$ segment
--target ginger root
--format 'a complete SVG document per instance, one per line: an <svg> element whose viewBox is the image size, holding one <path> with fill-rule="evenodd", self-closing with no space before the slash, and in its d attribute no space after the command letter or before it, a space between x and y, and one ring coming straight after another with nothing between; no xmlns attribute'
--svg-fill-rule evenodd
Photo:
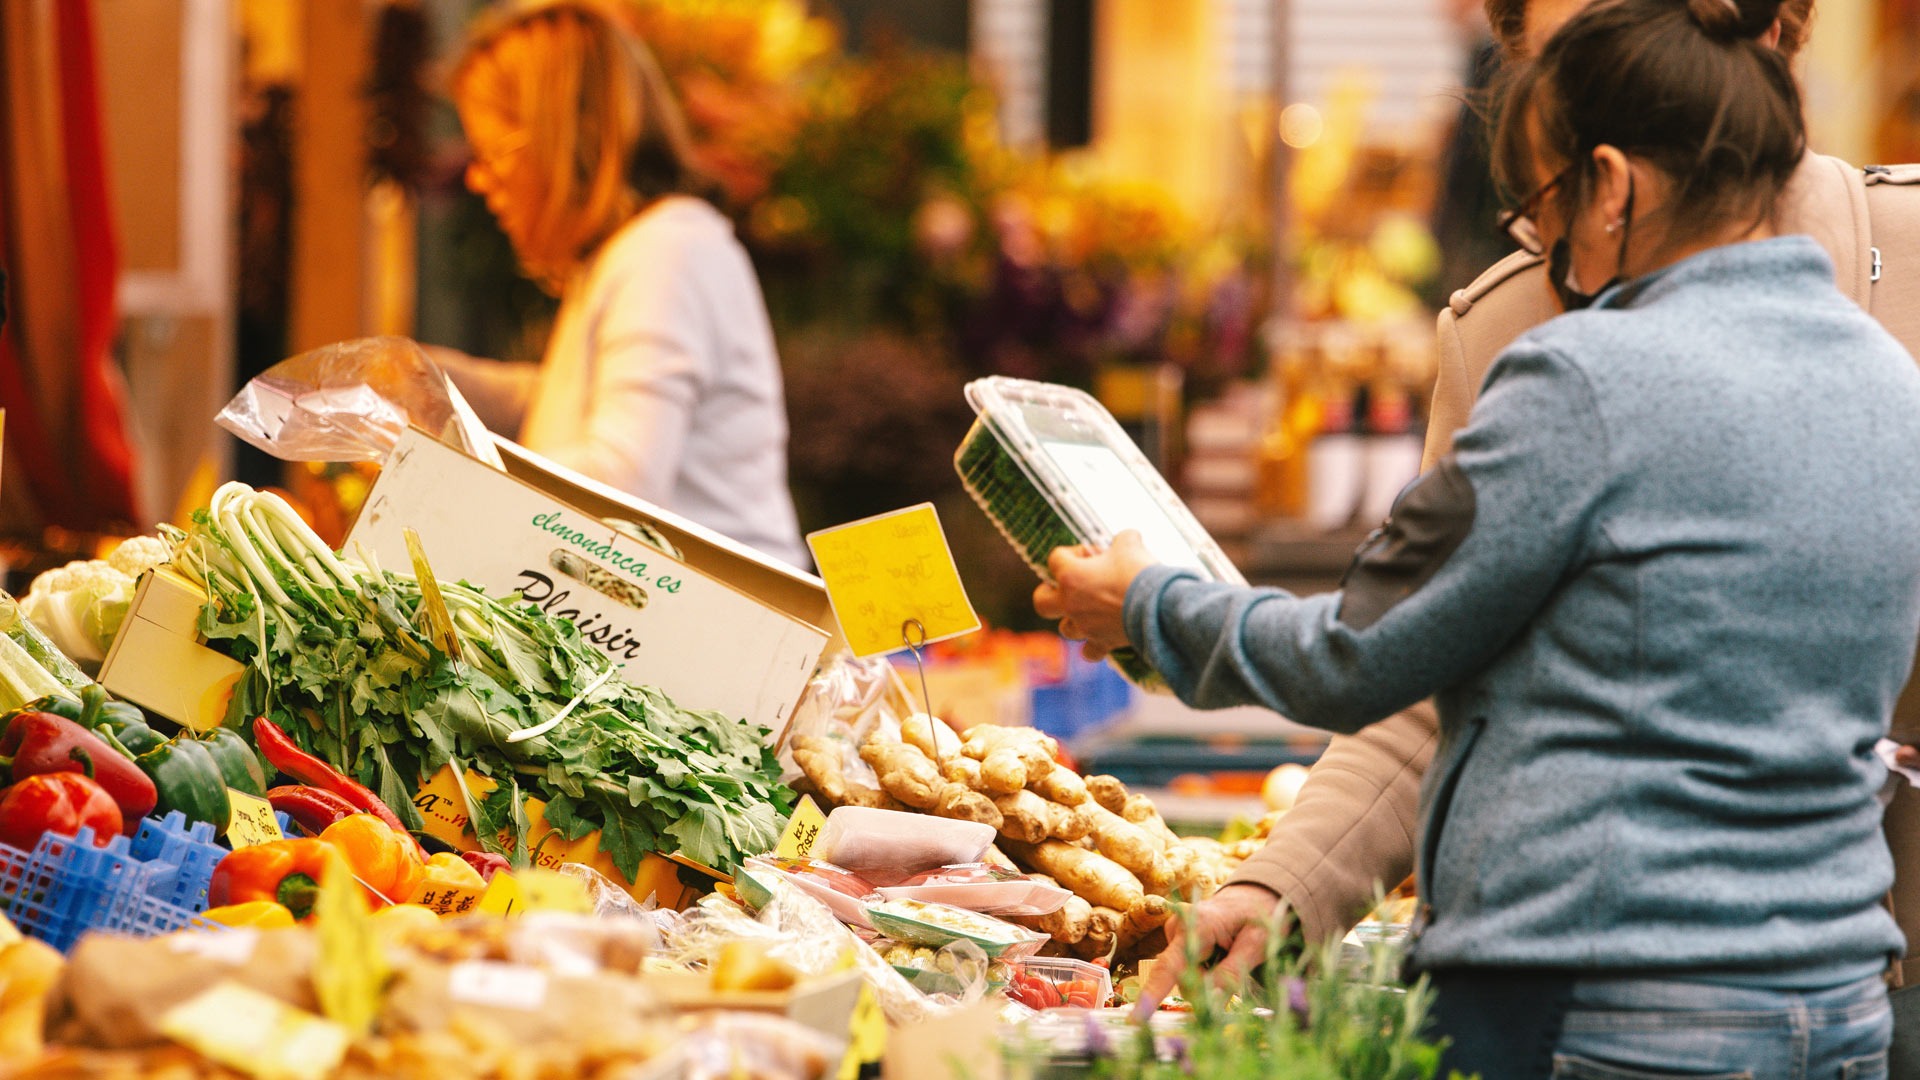
<svg viewBox="0 0 1920 1080"><path fill-rule="evenodd" d="M1143 938L1164 926L1172 915L1172 906L1164 896L1148 895L1125 911L1118 933L1121 950L1129 949Z"/></svg>
<svg viewBox="0 0 1920 1080"><path fill-rule="evenodd" d="M1036 729L1023 727L1007 727L990 724L976 724L968 729L962 753L983 761L996 749L1007 748L1019 755L1029 772L1029 778L1053 764L1058 748L1057 741Z"/></svg>
<svg viewBox="0 0 1920 1080"><path fill-rule="evenodd" d="M1101 905L1094 905L1090 914L1088 931L1071 950L1082 959L1091 959L1106 956L1113 952L1124 918L1122 911Z"/></svg>
<svg viewBox="0 0 1920 1080"><path fill-rule="evenodd" d="M1080 841L1090 835L1093 827L1093 820L1084 807L1065 807L1055 803L1047 803L1052 810L1053 822L1050 836L1055 839L1072 842Z"/></svg>
<svg viewBox="0 0 1920 1080"><path fill-rule="evenodd" d="M1010 795L1021 791L1027 786L1030 770L1027 762L1018 750L1010 746L1002 745L995 748L979 761L979 770L984 790L989 794L996 796Z"/></svg>
<svg viewBox="0 0 1920 1080"><path fill-rule="evenodd" d="M1079 806L1090 802L1090 796L1084 781L1070 769L1052 763L1046 771L1037 773L1029 770L1028 787L1050 801L1071 807Z"/></svg>
<svg viewBox="0 0 1920 1080"><path fill-rule="evenodd" d="M860 749L860 755L877 773L882 790L914 809L931 811L940 804L942 793L948 785L929 758L917 748L904 743L870 739Z"/></svg>
<svg viewBox="0 0 1920 1080"><path fill-rule="evenodd" d="M1005 825L1003 814L987 797L960 784L942 781L933 811L936 815L953 819L983 823L1001 831Z"/></svg>
<svg viewBox="0 0 1920 1080"><path fill-rule="evenodd" d="M974 759L958 755L947 758L942 764L942 776L949 782L960 784L977 791L982 789L981 763Z"/></svg>
<svg viewBox="0 0 1920 1080"><path fill-rule="evenodd" d="M1052 805L1030 791L1021 790L1011 794L1002 794L994 797L993 804L1000 810L1003 820L1001 831L1007 838L1023 843L1034 844L1047 839L1053 829L1053 817L1049 809Z"/></svg>
<svg viewBox="0 0 1920 1080"><path fill-rule="evenodd" d="M1069 897L1062 907L1046 915L1010 917L1010 921L1048 934L1060 945L1073 945L1081 941L1090 929L1092 905L1082 897L1075 895ZM1051 878L1037 874L1030 877L1047 884L1056 884Z"/></svg>
<svg viewBox="0 0 1920 1080"><path fill-rule="evenodd" d="M1027 845L1009 841L1005 848L1017 861L1033 870L1046 874L1091 903L1118 911L1125 911L1146 894L1140 881L1119 864L1099 853L1057 840L1044 840L1037 844Z"/></svg>
<svg viewBox="0 0 1920 1080"><path fill-rule="evenodd" d="M1111 775L1100 774L1084 777L1084 783L1091 797L1104 808L1114 813L1123 815L1130 793L1124 783Z"/></svg>
<svg viewBox="0 0 1920 1080"><path fill-rule="evenodd" d="M1082 808L1092 818L1092 834L1098 851L1135 875L1148 892L1164 895L1174 886L1173 873L1162 853L1165 847L1147 832L1093 802Z"/></svg>
<svg viewBox="0 0 1920 1080"><path fill-rule="evenodd" d="M960 756L962 741L958 734L943 720L924 713L916 712L901 723L901 741L916 748L932 760L942 762L949 758Z"/></svg>

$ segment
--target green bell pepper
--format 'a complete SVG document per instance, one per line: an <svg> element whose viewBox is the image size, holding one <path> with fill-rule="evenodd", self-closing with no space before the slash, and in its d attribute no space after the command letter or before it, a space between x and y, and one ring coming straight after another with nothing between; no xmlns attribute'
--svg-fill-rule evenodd
<svg viewBox="0 0 1920 1080"><path fill-rule="evenodd" d="M266 776L260 759L241 733L230 728L219 727L194 738L206 747L213 757L228 787L259 797L265 797Z"/></svg>
<svg viewBox="0 0 1920 1080"><path fill-rule="evenodd" d="M135 763L154 780L158 795L156 815L178 810L191 821L207 821L222 831L228 826L231 809L226 779L213 751L205 741L185 734L139 755Z"/></svg>
<svg viewBox="0 0 1920 1080"><path fill-rule="evenodd" d="M32 711L46 712L72 721L103 736L109 743L117 746L135 757L166 742L166 737L150 728L143 711L131 703L109 700L105 689L96 684L84 688L79 700L57 695L48 695L29 703L0 721L0 728L12 715Z"/></svg>

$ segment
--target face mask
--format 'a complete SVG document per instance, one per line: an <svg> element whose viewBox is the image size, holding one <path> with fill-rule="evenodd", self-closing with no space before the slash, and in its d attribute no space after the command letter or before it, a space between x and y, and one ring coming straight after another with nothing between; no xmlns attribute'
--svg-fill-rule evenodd
<svg viewBox="0 0 1920 1080"><path fill-rule="evenodd" d="M1569 239L1564 236L1554 242L1549 252L1549 281L1564 310L1570 312L1583 310L1591 306L1598 295L1621 283L1624 260L1633 214L1634 192L1633 180L1630 173L1628 197L1625 204L1615 274L1592 292L1583 292L1573 280Z"/></svg>

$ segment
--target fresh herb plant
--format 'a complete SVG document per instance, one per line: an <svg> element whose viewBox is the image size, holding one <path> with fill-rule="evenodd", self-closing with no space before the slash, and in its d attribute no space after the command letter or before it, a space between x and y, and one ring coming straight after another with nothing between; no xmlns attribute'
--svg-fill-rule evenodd
<svg viewBox="0 0 1920 1080"><path fill-rule="evenodd" d="M1191 1077L1230 1077L1254 1080L1435 1080L1441 1049L1420 1034L1433 998L1425 979L1406 987L1397 981L1402 949L1389 943L1372 943L1356 958L1335 938L1307 955L1288 956L1282 927L1270 928L1266 959L1249 984L1236 989L1217 985L1203 972L1202 957L1191 947L1178 991L1192 1011L1181 1033L1156 1037L1147 1026L1136 1026L1118 1038L1089 1021L1089 1062L1070 1072L1040 1064L1018 1045L1009 1049L1015 1075L1085 1076L1091 1080L1186 1080Z"/></svg>
<svg viewBox="0 0 1920 1080"><path fill-rule="evenodd" d="M773 847L792 800L762 727L716 713L680 708L659 690L620 679L607 655L584 641L574 624L461 583L438 582L459 655L441 649L415 578L337 556L282 499L239 484L226 484L194 518L191 531L172 530L173 566L206 588L209 598L199 622L207 640L249 666L233 695L229 724L266 714L302 744L371 786L413 828L421 824L412 802L417 784L448 764L458 776L468 769L497 782L491 793L468 792L476 836L489 850L526 852L525 796L543 799L546 822L568 842L600 830L600 847L630 880L648 852L674 852L722 871Z"/></svg>

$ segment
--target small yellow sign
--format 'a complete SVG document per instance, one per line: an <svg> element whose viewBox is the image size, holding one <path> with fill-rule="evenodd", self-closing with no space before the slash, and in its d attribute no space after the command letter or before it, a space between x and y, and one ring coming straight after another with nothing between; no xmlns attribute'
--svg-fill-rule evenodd
<svg viewBox="0 0 1920 1080"><path fill-rule="evenodd" d="M593 902L583 880L553 871L534 867L518 873L517 878L522 906L525 911L543 911L590 916L595 911Z"/></svg>
<svg viewBox="0 0 1920 1080"><path fill-rule="evenodd" d="M821 829L825 823L825 816L810 796L802 796L795 808L775 850L776 856L799 859L809 857Z"/></svg>
<svg viewBox="0 0 1920 1080"><path fill-rule="evenodd" d="M314 908L319 951L313 970L313 985L324 1015L357 1037L368 1033L377 1014L390 967L372 924L364 895L343 856L336 853L329 856L329 864Z"/></svg>
<svg viewBox="0 0 1920 1080"><path fill-rule="evenodd" d="M888 1032L885 1015L873 994L871 987L863 984L850 1021L849 1044L838 1073L838 1080L856 1080L862 1065L880 1061L884 1055Z"/></svg>
<svg viewBox="0 0 1920 1080"><path fill-rule="evenodd" d="M933 504L923 504L809 534L808 542L828 591L833 610L854 654L869 657L977 631L980 624L967 596Z"/></svg>
<svg viewBox="0 0 1920 1080"><path fill-rule="evenodd" d="M228 792L231 809L226 832L227 839L236 850L242 848L285 839L269 800L230 788Z"/></svg>
<svg viewBox="0 0 1920 1080"><path fill-rule="evenodd" d="M523 913L525 905L522 899L520 885L514 875L504 871L498 871L490 878L487 889L479 901L478 910L484 914L506 917Z"/></svg>
<svg viewBox="0 0 1920 1080"><path fill-rule="evenodd" d="M159 1031L207 1058L262 1080L318 1080L333 1073L343 1059L351 1039L343 1027L284 1003L264 993L235 982L221 982L167 1011L158 1022Z"/></svg>

